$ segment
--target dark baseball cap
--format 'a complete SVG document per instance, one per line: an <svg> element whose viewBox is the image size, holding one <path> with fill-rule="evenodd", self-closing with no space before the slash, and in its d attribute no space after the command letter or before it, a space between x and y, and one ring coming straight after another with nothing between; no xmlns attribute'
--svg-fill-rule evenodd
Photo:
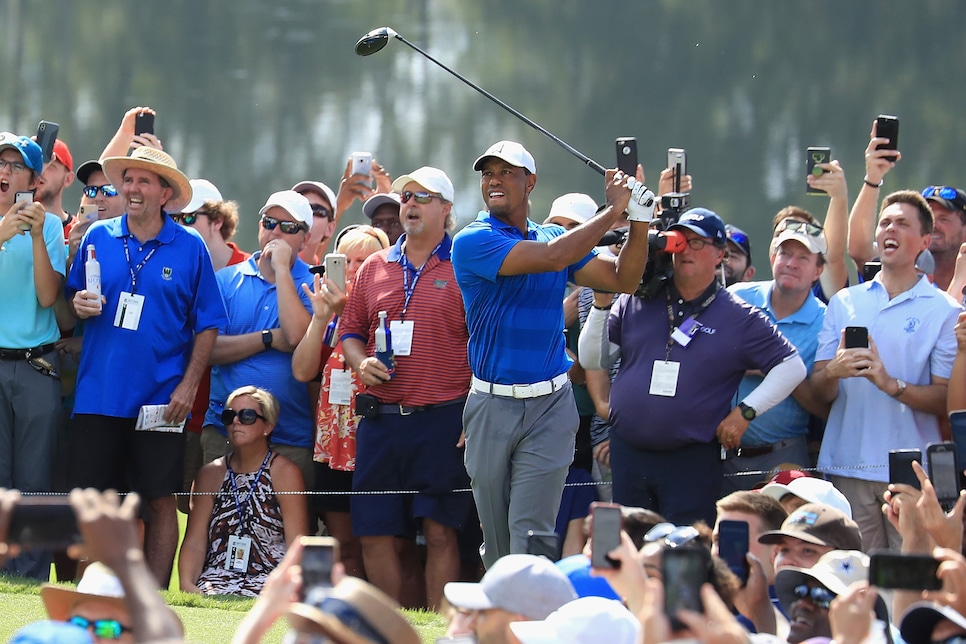
<svg viewBox="0 0 966 644"><path fill-rule="evenodd" d="M727 240L735 244L748 259L748 264L752 262L751 255L750 237L743 230L728 223L725 227Z"/></svg>
<svg viewBox="0 0 966 644"><path fill-rule="evenodd" d="M922 190L922 196L928 201L934 201L950 211L958 211L962 212L966 211L966 192L959 189L946 186L928 186Z"/></svg>
<svg viewBox="0 0 966 644"><path fill-rule="evenodd" d="M676 223L670 226L670 230L685 228L713 241L718 247L723 247L726 242L726 235L724 223L716 213L706 208L693 208L684 213Z"/></svg>
<svg viewBox="0 0 966 644"><path fill-rule="evenodd" d="M840 510L824 504L810 503L800 507L787 517L779 530L765 532L759 536L758 542L767 545L779 543L782 537L793 537L812 544L830 547L839 550L862 550L861 532L857 523Z"/></svg>

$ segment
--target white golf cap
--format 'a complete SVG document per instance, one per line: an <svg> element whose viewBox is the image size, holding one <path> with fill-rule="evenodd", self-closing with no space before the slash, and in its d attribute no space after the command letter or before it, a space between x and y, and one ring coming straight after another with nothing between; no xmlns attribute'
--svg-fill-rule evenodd
<svg viewBox="0 0 966 644"><path fill-rule="evenodd" d="M392 189L400 194L408 183L415 182L427 190L441 195L447 202L453 202L455 194L453 185L446 173L437 168L424 166L412 172L401 176L395 179L392 184Z"/></svg>
<svg viewBox="0 0 966 644"><path fill-rule="evenodd" d="M193 213L200 209L206 201L224 201L223 196L215 185L209 181L204 179L191 179L189 182L192 189L192 197L189 203L185 205L181 212L186 213Z"/></svg>
<svg viewBox="0 0 966 644"><path fill-rule="evenodd" d="M802 477L792 480L788 484L770 483L761 488L761 493L780 501L783 496L790 493L811 503L820 503L836 508L850 518L852 518L852 509L850 503L843 493L831 483L822 479L810 477Z"/></svg>
<svg viewBox="0 0 966 644"><path fill-rule="evenodd" d="M518 621L510 623L510 629L522 644L581 644L587 642L605 642L609 644L635 644L641 634L642 626L638 619L619 601L592 596L578 599L564 605L542 621Z"/></svg>
<svg viewBox="0 0 966 644"><path fill-rule="evenodd" d="M536 168L534 157L526 150L522 144L512 141L503 140L492 145L474 162L473 170L481 170L486 158L491 157L495 157L503 160L512 165L519 167L523 167L531 173L536 174Z"/></svg>
<svg viewBox="0 0 966 644"><path fill-rule="evenodd" d="M555 218L573 221L582 224L594 216L597 210L597 203L589 196L582 193L569 193L561 196L553 201L548 217L543 223L550 223Z"/></svg>
<svg viewBox="0 0 966 644"><path fill-rule="evenodd" d="M263 215L271 208L277 206L284 209L297 220L305 224L311 229L313 222L313 216L310 202L301 194L292 190L286 190L273 193L268 199L265 204L259 211L259 215Z"/></svg>
<svg viewBox="0 0 966 644"><path fill-rule="evenodd" d="M330 207L334 210L337 206L337 197L335 192L324 183L316 181L301 181L293 186L290 190L303 194L308 191L314 191L324 196L329 202Z"/></svg>

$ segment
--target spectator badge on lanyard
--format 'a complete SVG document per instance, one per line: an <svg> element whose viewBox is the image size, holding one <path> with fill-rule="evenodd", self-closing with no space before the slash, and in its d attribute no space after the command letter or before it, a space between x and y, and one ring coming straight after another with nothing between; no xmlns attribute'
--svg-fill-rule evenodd
<svg viewBox="0 0 966 644"><path fill-rule="evenodd" d="M230 535L228 541L227 552L228 556L225 563L225 570L232 572L238 572L245 573L248 569L251 546L251 538L242 536Z"/></svg>

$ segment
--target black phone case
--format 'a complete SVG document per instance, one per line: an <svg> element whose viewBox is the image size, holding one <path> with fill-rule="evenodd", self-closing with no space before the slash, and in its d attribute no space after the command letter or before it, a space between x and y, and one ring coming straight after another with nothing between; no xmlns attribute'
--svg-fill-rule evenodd
<svg viewBox="0 0 966 644"><path fill-rule="evenodd" d="M808 147L806 157L806 176L812 175L816 169L816 165L822 163L828 163L831 158L831 150L827 147ZM806 181L806 194L820 195L828 193L824 190L818 189L810 187ZM819 168L819 175L823 172Z"/></svg>
<svg viewBox="0 0 966 644"><path fill-rule="evenodd" d="M877 137L888 138L890 143L885 144L881 144L875 149L888 149L893 150L897 149L898 141L899 119L893 116L881 115L876 119L876 133ZM888 156L884 158L892 162L896 162L897 156Z"/></svg>
<svg viewBox="0 0 966 644"><path fill-rule="evenodd" d="M894 450L889 452L889 479L890 483L910 485L916 489L921 489L921 484L913 469L911 464L913 460L918 461L922 464L922 454L920 450L916 449L909 450Z"/></svg>
<svg viewBox="0 0 966 644"><path fill-rule="evenodd" d="M631 176L636 176L636 170L638 163L637 139L633 137L622 137L615 140L616 156L616 160L618 169Z"/></svg>
<svg viewBox="0 0 966 644"><path fill-rule="evenodd" d="M355 412L356 414L365 418L372 418L378 416L378 400L373 396L369 394L357 394L355 398Z"/></svg>
<svg viewBox="0 0 966 644"><path fill-rule="evenodd" d="M869 346L867 329L863 327L846 327L845 332L845 348L868 348Z"/></svg>

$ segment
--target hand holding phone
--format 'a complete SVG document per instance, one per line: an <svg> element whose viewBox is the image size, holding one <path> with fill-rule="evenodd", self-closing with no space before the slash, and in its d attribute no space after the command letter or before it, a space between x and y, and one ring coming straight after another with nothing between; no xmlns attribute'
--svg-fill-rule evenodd
<svg viewBox="0 0 966 644"><path fill-rule="evenodd" d="M620 562L609 557L608 553L619 547L621 543L622 517L621 506L613 503L593 502L591 506L592 523L591 528L591 565L595 568L615 569L620 567Z"/></svg>
<svg viewBox="0 0 966 644"><path fill-rule="evenodd" d="M903 484L911 486L918 490L922 488L920 482L911 463L914 461L922 463L922 452L918 449L901 449L899 450L890 450L889 455L889 482L895 484Z"/></svg>
<svg viewBox="0 0 966 644"><path fill-rule="evenodd" d="M895 553L882 551L870 553L869 580L870 584L883 589L900 589L920 592L924 590L940 590L943 582L936 576L940 562L929 554Z"/></svg>
<svg viewBox="0 0 966 644"><path fill-rule="evenodd" d="M369 176L371 177L372 169L372 154L368 152L353 152L351 158L351 167L350 176L359 174Z"/></svg>
<svg viewBox="0 0 966 644"><path fill-rule="evenodd" d="M42 151L44 163L48 163L52 160L53 154L53 150L59 131L59 124L49 121L41 120L37 128L36 140Z"/></svg>
<svg viewBox="0 0 966 644"><path fill-rule="evenodd" d="M324 273L326 281L335 284L342 292L346 292L346 255L337 253L330 253L325 255L324 260Z"/></svg>
<svg viewBox="0 0 966 644"><path fill-rule="evenodd" d="M671 169L674 173L674 192L681 192L681 183L685 175L687 175L687 165L686 150L682 148L668 148L667 153L667 168Z"/></svg>
<svg viewBox="0 0 966 644"><path fill-rule="evenodd" d="M301 567L302 573L302 583L300 597L303 601L318 589L327 590L333 587L332 570L335 562L339 561L339 542L333 537L324 537L304 536L299 538L303 546Z"/></svg>
<svg viewBox="0 0 966 644"><path fill-rule="evenodd" d="M153 113L147 112L139 112L135 119L135 135L150 134L154 134L155 116Z"/></svg>
<svg viewBox="0 0 966 644"><path fill-rule="evenodd" d="M831 159L831 151L829 147L807 147L806 164L806 176L820 176L825 171L817 165L822 164L829 163ZM825 190L811 187L806 180L806 194L816 195L817 194L828 194Z"/></svg>
<svg viewBox="0 0 966 644"><path fill-rule="evenodd" d="M28 191L17 191L15 194L15 203L18 204L24 203L28 204L33 203L35 195L33 189ZM24 222L19 224L18 225L18 230L26 232L32 230L32 225L28 222Z"/></svg>
<svg viewBox="0 0 966 644"><path fill-rule="evenodd" d="M899 127L899 120L896 116L888 115L879 115L876 120L876 137L888 139L888 142L877 145L876 149L897 150L898 135ZM891 162L898 160L896 155L882 157Z"/></svg>
<svg viewBox="0 0 966 644"><path fill-rule="evenodd" d="M943 510L949 512L954 506L960 495L959 475L959 468L957 464L955 443L950 442L932 443L927 446L927 454L928 474L936 493L937 498Z"/></svg>
<svg viewBox="0 0 966 644"><path fill-rule="evenodd" d="M708 571L710 563L710 553L702 546L686 546L682 547L665 549L662 554L662 575L665 593L665 613L669 619L673 631L682 630L685 626L677 617L678 611L684 609L702 613L704 609L700 591L703 584L708 581Z"/></svg>
<svg viewBox="0 0 966 644"><path fill-rule="evenodd" d="M24 550L61 550L82 541L75 514L68 499L64 497L38 496L28 496L20 499L13 508L7 536L7 543L18 545Z"/></svg>

